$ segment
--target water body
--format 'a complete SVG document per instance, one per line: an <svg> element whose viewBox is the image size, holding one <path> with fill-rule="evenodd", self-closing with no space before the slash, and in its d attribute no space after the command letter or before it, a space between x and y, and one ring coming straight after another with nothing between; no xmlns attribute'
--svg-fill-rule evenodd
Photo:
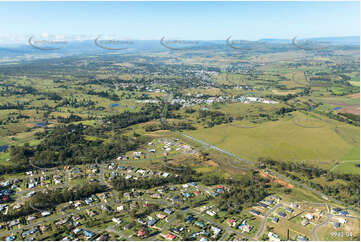
<svg viewBox="0 0 361 242"><path fill-rule="evenodd" d="M342 109L342 107L336 107L332 110L336 111Z"/></svg>
<svg viewBox="0 0 361 242"><path fill-rule="evenodd" d="M4 146L0 146L0 152L3 152L7 150L9 146L7 145L2 145Z"/></svg>
<svg viewBox="0 0 361 242"><path fill-rule="evenodd" d="M43 127L46 125L42 122L37 122L36 125L38 127Z"/></svg>
<svg viewBox="0 0 361 242"><path fill-rule="evenodd" d="M110 107L117 107L121 104L115 103L110 105L112 106Z"/></svg>

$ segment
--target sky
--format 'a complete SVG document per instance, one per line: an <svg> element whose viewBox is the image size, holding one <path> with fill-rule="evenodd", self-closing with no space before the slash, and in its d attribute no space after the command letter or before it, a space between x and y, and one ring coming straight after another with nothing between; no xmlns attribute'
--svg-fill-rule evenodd
<svg viewBox="0 0 361 242"><path fill-rule="evenodd" d="M13 38L24 36L45 34L64 35L113 35L129 39L159 39L163 37L192 40L223 40L231 36L236 39L255 40L266 38L285 38L289 39L295 36L308 38L313 37L360 36L360 2L354 2L0 2L0 39Z"/></svg>

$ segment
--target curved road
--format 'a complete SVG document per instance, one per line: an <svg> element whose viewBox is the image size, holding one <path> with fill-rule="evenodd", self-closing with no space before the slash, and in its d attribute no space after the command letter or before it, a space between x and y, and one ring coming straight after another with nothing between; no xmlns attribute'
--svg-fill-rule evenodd
<svg viewBox="0 0 361 242"><path fill-rule="evenodd" d="M313 240L315 241L319 241L318 240L316 232L318 228L328 223L329 221L332 217L332 215L331 214L327 214L327 218L326 221L325 221L322 223L315 225L312 231Z"/></svg>
<svg viewBox="0 0 361 242"><path fill-rule="evenodd" d="M258 240L260 236L261 236L264 231L265 226L267 222L268 217L278 208L283 206L283 205L279 203L280 204L278 204L272 208L266 213L262 222L256 235L255 236L255 240Z"/></svg>

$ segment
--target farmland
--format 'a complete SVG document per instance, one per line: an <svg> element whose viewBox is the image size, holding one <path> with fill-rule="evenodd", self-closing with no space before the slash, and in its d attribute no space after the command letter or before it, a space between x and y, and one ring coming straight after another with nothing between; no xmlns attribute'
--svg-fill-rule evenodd
<svg viewBox="0 0 361 242"><path fill-rule="evenodd" d="M359 145L358 138L359 128L348 125L335 121L326 120L317 116L313 117L300 113L293 113L292 115L277 121L263 123L257 126L241 121L230 124L225 124L212 128L200 129L193 131L187 131L187 133L202 140L206 140L210 143L250 160L257 160L261 157L267 157L278 160L289 161L305 161L310 160L313 164L317 164L317 161L329 161L327 165L332 166L335 161L342 161L346 157L358 159L357 152L353 152ZM347 133L347 139L344 134ZM354 155L349 154L354 153Z"/></svg>
<svg viewBox="0 0 361 242"><path fill-rule="evenodd" d="M358 217L360 161L359 89L351 83L357 81L359 53L352 47L342 52L351 61L345 65L343 56L336 55L337 48L331 50L330 57L318 52L303 52L288 44L265 44L261 50L251 50L245 54L216 45L212 51L203 47L182 52L161 51L129 52L123 55L97 53L27 61L20 63L0 66L0 168L2 192L0 239L49 239L170 240L267 240L272 232L284 240L303 236L309 239L338 239L330 235L333 221L337 216ZM359 222L350 220L336 231L351 235L342 239L358 240L359 232L355 227ZM301 225L307 212L316 216L308 226ZM337 213L329 212L328 207L337 209ZM34 208L33 203L40 204L42 209ZM73 189L71 195L67 188Z"/></svg>

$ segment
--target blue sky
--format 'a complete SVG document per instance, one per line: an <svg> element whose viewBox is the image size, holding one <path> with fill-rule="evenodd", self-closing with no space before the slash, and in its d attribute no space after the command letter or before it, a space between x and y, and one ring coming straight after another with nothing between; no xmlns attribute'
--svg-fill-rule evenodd
<svg viewBox="0 0 361 242"><path fill-rule="evenodd" d="M145 39L159 39L163 37L199 40L207 39L216 40L222 40L231 35L235 38L241 39L254 40L262 38L291 38L295 36L304 37L358 36L360 27L360 2L0 2L0 21L1 29L0 35L8 34L29 35L45 33L54 34L89 34L93 35L104 34L115 34L124 38Z"/></svg>

